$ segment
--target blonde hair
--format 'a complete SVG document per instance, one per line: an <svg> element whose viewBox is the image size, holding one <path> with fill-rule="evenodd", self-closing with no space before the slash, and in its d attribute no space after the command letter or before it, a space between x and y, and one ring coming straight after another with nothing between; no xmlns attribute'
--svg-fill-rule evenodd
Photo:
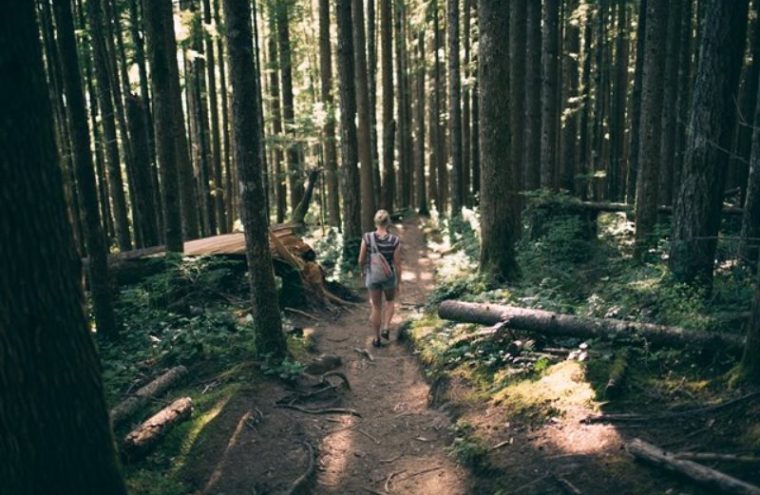
<svg viewBox="0 0 760 495"><path fill-rule="evenodd" d="M388 227L391 222L389 212L383 209L379 209L375 214L374 218L374 222L377 227Z"/></svg>

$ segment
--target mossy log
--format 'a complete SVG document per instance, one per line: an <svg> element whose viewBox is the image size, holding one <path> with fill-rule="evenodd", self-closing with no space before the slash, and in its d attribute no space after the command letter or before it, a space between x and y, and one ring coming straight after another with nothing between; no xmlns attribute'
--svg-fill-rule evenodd
<svg viewBox="0 0 760 495"><path fill-rule="evenodd" d="M604 390L604 394L606 398L611 399L615 398L621 395L625 384L630 358L630 348L624 347L616 354L611 367L609 375L609 378Z"/></svg>
<svg viewBox="0 0 760 495"><path fill-rule="evenodd" d="M686 477L699 484L709 488L717 493L722 493L736 495L760 495L760 488L742 481L724 473L689 460L679 459L672 453L639 439L635 439L625 447L635 458L655 466Z"/></svg>
<svg viewBox="0 0 760 495"><path fill-rule="evenodd" d="M175 386L189 373L185 366L178 366L170 369L138 390L129 397L111 409L110 415L113 426L116 427L130 417L150 399L160 396L169 389Z"/></svg>
<svg viewBox="0 0 760 495"><path fill-rule="evenodd" d="M530 309L505 305L473 303L450 300L440 304L438 313L441 318L455 321L485 325L504 323L503 327L514 328L550 336L570 336L584 339L629 340L639 338L658 346L681 347L693 346L703 349L718 349L736 352L741 351L743 344L742 339L736 336L647 323L643 323L613 319L582 317L535 309Z"/></svg>
<svg viewBox="0 0 760 495"><path fill-rule="evenodd" d="M162 437L166 435L171 428L177 424L190 418L192 411L192 400L189 396L177 400L157 413L127 435L122 445L122 453L125 461L136 461L148 453Z"/></svg>

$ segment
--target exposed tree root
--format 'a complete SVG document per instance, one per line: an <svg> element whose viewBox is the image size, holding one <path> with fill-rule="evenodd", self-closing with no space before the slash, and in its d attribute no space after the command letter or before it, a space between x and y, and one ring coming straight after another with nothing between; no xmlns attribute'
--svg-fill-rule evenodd
<svg viewBox="0 0 760 495"><path fill-rule="evenodd" d="M361 417L361 414L356 411L356 410L348 408L335 408L313 409L308 409L297 405L291 404L277 404L277 407L292 409L303 413L319 415L322 414L341 414L352 415L357 417Z"/></svg>
<svg viewBox="0 0 760 495"><path fill-rule="evenodd" d="M309 485L316 469L316 453L314 448L308 440L305 440L301 442L307 449L309 458L308 462L308 466L305 472L298 478L294 481L287 493L289 495L296 495L310 493Z"/></svg>

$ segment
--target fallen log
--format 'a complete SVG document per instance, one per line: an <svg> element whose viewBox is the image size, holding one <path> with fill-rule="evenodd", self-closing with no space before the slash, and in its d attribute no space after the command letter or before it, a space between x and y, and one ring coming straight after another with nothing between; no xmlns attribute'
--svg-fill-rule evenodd
<svg viewBox="0 0 760 495"><path fill-rule="evenodd" d="M178 366L170 369L138 390L129 397L111 409L110 415L113 426L116 427L135 413L150 399L160 396L166 391L177 384L187 375L188 371L185 366Z"/></svg>
<svg viewBox="0 0 760 495"><path fill-rule="evenodd" d="M622 391L626 378L630 356L630 351L627 347L620 350L616 355L610 370L608 382L605 387L604 396L610 399L618 397Z"/></svg>
<svg viewBox="0 0 760 495"><path fill-rule="evenodd" d="M656 345L676 347L696 346L705 349L724 349L732 351L741 351L743 343L742 339L736 336L653 324L611 319L605 319L575 316L536 309L529 309L505 305L473 303L450 300L440 304L438 313L441 318L455 321L485 325L494 325L503 321L509 327L538 333L549 336L569 336L586 339L592 338L609 340L620 339L642 338Z"/></svg>
<svg viewBox="0 0 760 495"><path fill-rule="evenodd" d="M683 452L674 454L675 458L679 459L697 461L720 462L730 462L753 463L760 463L760 457L745 455L727 454L703 452Z"/></svg>
<svg viewBox="0 0 760 495"><path fill-rule="evenodd" d="M760 495L760 487L747 483L721 472L689 460L677 459L674 454L659 448L640 439L635 439L625 447L635 458L646 462L655 466L684 476L701 485L717 490L721 493L736 495Z"/></svg>
<svg viewBox="0 0 760 495"><path fill-rule="evenodd" d="M189 396L177 400L157 413L127 435L122 445L122 453L126 461L134 461L146 455L169 430L178 423L188 419L192 412L192 400Z"/></svg>

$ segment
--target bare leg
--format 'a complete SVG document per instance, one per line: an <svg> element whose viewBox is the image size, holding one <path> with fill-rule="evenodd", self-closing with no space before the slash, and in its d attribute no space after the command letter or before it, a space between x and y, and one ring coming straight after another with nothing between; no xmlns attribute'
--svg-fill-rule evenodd
<svg viewBox="0 0 760 495"><path fill-rule="evenodd" d="M382 320L382 291L378 290L369 290L371 306L370 322L375 335L375 338L379 340Z"/></svg>
<svg viewBox="0 0 760 495"><path fill-rule="evenodd" d="M395 291L396 290L393 289L385 291L385 303L383 309L383 328L390 328L392 320L394 315L395 309Z"/></svg>

